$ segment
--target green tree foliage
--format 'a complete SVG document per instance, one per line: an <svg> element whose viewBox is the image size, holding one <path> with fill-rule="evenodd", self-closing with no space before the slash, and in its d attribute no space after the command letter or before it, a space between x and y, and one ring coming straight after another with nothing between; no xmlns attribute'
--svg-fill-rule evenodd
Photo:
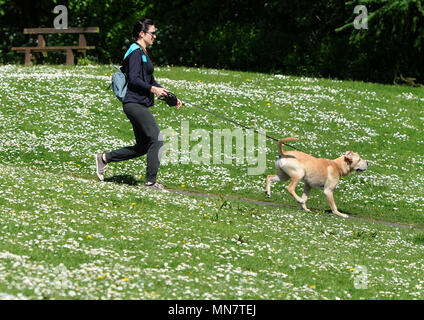
<svg viewBox="0 0 424 320"><path fill-rule="evenodd" d="M352 16L348 23L335 30L349 37L349 46L352 50L352 55L348 66L352 73L360 72L364 75L356 74L355 78L367 80L389 82L404 76L411 76L416 77L423 81L424 61L424 12L422 0L365 0L360 3L365 5L369 11L368 22L369 28L365 30L358 30L352 29ZM353 7L356 3L350 0L347 5Z"/></svg>
<svg viewBox="0 0 424 320"><path fill-rule="evenodd" d="M22 61L23 56L10 51L11 46L36 45L36 36L22 35L23 28L32 27L53 27L53 21L56 16L53 11L55 6L59 4L64 5L68 8L68 27L96 26L100 28L100 34L87 34L87 41L89 45L95 45L96 49L88 52L91 58L102 62L119 61L122 57L122 51L131 44L131 34L133 25L137 18L145 15L148 8L142 0L127 0L124 5L121 1L111 0L22 0L14 1L0 0L0 13L4 11L0 26L1 30L6 36L0 45L0 62L13 62ZM70 45L78 43L78 35L46 35L46 42L50 45ZM47 62L56 63L64 63L64 53L49 53Z"/></svg>
<svg viewBox="0 0 424 320"><path fill-rule="evenodd" d="M68 7L69 26L99 26L102 33L88 36L88 43L96 46L96 50L88 52L90 56L104 63L120 63L124 52L131 42L131 33L134 22L141 17L151 17L156 23L158 37L151 54L155 63L246 70L385 82L391 82L401 77L415 77L417 82L424 82L423 44L424 30L424 19L423 0L364 0L360 1L328 0L268 0L223 0L219 1L203 0L128 0L124 2L116 0L17 0L0 0L1 32L5 35L0 42L0 61L7 62L23 61L23 56L11 52L10 46L35 44L34 37L22 36L23 27L52 27L54 16L53 9L55 5L62 4ZM368 10L368 29L357 30L352 26L356 15L352 12L357 4L365 5ZM73 41L77 43L77 37L66 35L48 37L48 44L68 44ZM48 62L63 63L63 54L58 53L56 59L54 54L49 54Z"/></svg>

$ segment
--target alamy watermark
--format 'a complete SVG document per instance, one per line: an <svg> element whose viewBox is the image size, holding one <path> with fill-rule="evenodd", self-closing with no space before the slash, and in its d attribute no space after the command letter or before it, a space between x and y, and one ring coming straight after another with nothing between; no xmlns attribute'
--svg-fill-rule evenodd
<svg viewBox="0 0 424 320"><path fill-rule="evenodd" d="M208 165L212 164L223 164L248 165L247 172L248 175L260 175L264 173L266 169L266 142L265 131L258 131L262 133L256 136L254 132L247 130L243 130L238 128L233 130L227 129L213 129L212 132L205 129L195 129L190 132L190 125L188 119L181 121L180 133L171 128L166 129L161 131L163 136L164 144L159 152L162 156L161 163L202 164Z"/></svg>
<svg viewBox="0 0 424 320"><path fill-rule="evenodd" d="M368 271L367 267L362 265L358 265L354 270L353 277L354 281L354 285L355 289L368 289Z"/></svg>
<svg viewBox="0 0 424 320"><path fill-rule="evenodd" d="M62 5L57 5L54 9L54 14L60 14L54 18L53 24L55 29L67 29L68 27L68 10L66 6Z"/></svg>
<svg viewBox="0 0 424 320"><path fill-rule="evenodd" d="M359 14L354 20L353 24L355 29L359 30L362 29L368 29L368 11L365 5L356 5L354 9L354 14Z"/></svg>

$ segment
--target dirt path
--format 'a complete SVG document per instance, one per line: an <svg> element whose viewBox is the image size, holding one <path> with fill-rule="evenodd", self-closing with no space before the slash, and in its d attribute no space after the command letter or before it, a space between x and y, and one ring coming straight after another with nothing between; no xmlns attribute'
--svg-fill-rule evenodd
<svg viewBox="0 0 424 320"><path fill-rule="evenodd" d="M298 206L294 206L272 202L269 202L244 198L237 197L232 195L223 195L224 198L241 202L273 207L281 207L285 208L298 209L300 210ZM358 217L350 216L349 219L353 219L355 220L369 222L377 224L406 229L417 229L424 230L424 229L413 225L409 225L390 222L378 220L367 218L362 218ZM189 191L184 191L175 189L171 189L167 188L171 193L175 193L190 196L208 198L213 198L217 199L223 196L221 195Z"/></svg>

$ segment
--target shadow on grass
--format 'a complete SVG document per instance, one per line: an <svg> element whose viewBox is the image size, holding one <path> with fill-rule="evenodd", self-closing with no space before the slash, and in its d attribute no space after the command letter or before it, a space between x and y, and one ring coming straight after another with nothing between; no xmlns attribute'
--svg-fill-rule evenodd
<svg viewBox="0 0 424 320"><path fill-rule="evenodd" d="M413 240L413 242L417 244L424 245L424 232L422 232L414 236L412 240Z"/></svg>
<svg viewBox="0 0 424 320"><path fill-rule="evenodd" d="M343 214L346 214L350 216L354 216L358 215L356 213L348 212L344 210L338 209L339 212ZM324 212L329 214L333 214L334 213L330 210L332 209L328 209L324 210Z"/></svg>
<svg viewBox="0 0 424 320"><path fill-rule="evenodd" d="M134 176L130 175L118 175L110 177L104 179L105 182L110 182L118 184L124 184L132 186L136 186L140 184L140 180L139 182Z"/></svg>

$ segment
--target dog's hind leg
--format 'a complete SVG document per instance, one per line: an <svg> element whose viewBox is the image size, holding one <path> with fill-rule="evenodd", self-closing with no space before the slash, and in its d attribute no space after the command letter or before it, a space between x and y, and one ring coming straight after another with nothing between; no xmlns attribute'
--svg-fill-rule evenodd
<svg viewBox="0 0 424 320"><path fill-rule="evenodd" d="M280 181L280 180L279 176L275 174L276 175L268 175L266 179L266 189L265 194L266 192L266 197L269 198L271 197L271 183L274 182Z"/></svg>
<svg viewBox="0 0 424 320"><path fill-rule="evenodd" d="M291 182L287 188L288 192L293 196L298 203L303 204L304 204L304 200L297 195L295 191L295 189L297 185L301 180L302 178L300 175L296 174L295 174L290 177L292 178Z"/></svg>

